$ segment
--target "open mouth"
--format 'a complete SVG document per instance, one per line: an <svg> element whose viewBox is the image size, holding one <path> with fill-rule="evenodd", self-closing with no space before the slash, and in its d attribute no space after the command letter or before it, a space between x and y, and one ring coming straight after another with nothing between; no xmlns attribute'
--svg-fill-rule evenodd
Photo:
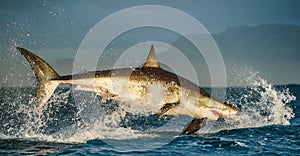
<svg viewBox="0 0 300 156"><path fill-rule="evenodd" d="M213 114L219 116L219 117L223 117L224 115L218 111L216 110L210 110Z"/></svg>

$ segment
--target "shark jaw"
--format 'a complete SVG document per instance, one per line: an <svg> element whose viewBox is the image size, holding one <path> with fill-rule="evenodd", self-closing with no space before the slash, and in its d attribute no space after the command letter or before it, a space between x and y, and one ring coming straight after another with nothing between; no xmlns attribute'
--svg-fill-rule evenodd
<svg viewBox="0 0 300 156"><path fill-rule="evenodd" d="M221 102L213 97L202 88L190 81L180 76L160 68L159 63L156 58L154 48L152 45L149 54L143 66L144 67L130 68L124 68L98 71L88 72L81 74L61 76L47 63L42 59L26 49L18 47L17 48L30 64L34 72L37 79L36 96L36 109L43 106L49 99L57 86L62 83L76 85L75 89L93 92L102 97L103 101L110 99L114 99L123 102L134 102L138 108L139 107L147 108L149 113L156 113L158 118L167 115L175 116L180 115L191 116L194 120L186 126L182 132L182 134L190 134L195 132L205 125L205 120L216 120L219 118L223 118L230 117L237 114L238 110L232 106Z"/></svg>

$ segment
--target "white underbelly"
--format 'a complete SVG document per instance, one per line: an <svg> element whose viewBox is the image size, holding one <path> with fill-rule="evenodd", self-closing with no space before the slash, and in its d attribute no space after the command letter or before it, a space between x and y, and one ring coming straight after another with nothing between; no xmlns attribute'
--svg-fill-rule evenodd
<svg viewBox="0 0 300 156"><path fill-rule="evenodd" d="M162 108L164 104L169 103L177 103L180 99L180 88L179 88L173 84L168 85L164 85L158 82L142 81L129 81L129 79L125 77L123 78L112 78L109 77L105 78L94 78L86 79L68 80L61 83L68 83L76 85L75 89L93 92L103 97L108 99L112 98L118 101L127 105L129 104L136 109L144 110L145 112L149 112L156 113Z"/></svg>

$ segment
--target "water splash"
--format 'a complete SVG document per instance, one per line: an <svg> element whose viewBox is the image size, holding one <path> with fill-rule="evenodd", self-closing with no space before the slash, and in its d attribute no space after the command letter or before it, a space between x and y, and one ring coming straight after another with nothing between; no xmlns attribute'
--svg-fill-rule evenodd
<svg viewBox="0 0 300 156"><path fill-rule="evenodd" d="M277 124L285 125L289 125L291 120L294 116L293 110L288 104L296 99L296 97L292 95L287 87L281 86L275 86L270 83L266 80L261 77L259 73L251 68L247 67L238 71L239 74L235 74L235 81L240 80L240 84L244 84L244 87L233 87L228 90L228 94L227 98L228 102L237 105L240 109L239 114L234 119L230 119L226 120L229 127L234 128L239 128L258 127Z"/></svg>

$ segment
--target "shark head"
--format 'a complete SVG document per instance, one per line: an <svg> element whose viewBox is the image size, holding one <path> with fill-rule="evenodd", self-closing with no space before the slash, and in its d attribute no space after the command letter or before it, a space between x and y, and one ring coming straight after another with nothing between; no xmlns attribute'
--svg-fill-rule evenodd
<svg viewBox="0 0 300 156"><path fill-rule="evenodd" d="M221 113L221 117L229 118L234 116L238 113L238 109L235 107L226 103L223 103L223 109L221 111L222 115Z"/></svg>
<svg viewBox="0 0 300 156"><path fill-rule="evenodd" d="M211 104L218 107L210 108L209 111L207 113L207 118L213 120L217 120L219 118L231 118L235 116L238 113L238 109L235 107L229 104L220 102L216 100L214 100L210 103L213 103Z"/></svg>

